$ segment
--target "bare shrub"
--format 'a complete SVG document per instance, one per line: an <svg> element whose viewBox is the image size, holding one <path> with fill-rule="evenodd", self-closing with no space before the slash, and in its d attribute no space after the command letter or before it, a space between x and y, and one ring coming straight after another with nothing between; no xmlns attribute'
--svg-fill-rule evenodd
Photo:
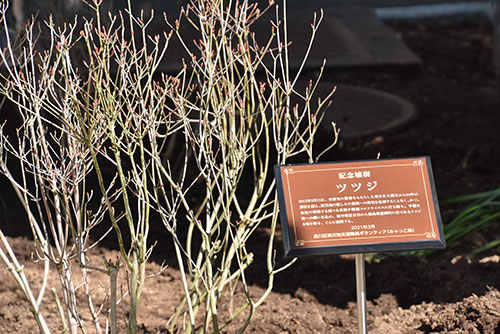
<svg viewBox="0 0 500 334"><path fill-rule="evenodd" d="M171 331L194 332L196 328L217 333L240 315L246 314L240 332L244 331L255 311L272 289L274 276L289 265L277 269L272 241L279 214L271 165L287 163L289 158L302 154L308 162L314 162L314 137L333 91L317 103L311 103L322 72L303 92L295 87L304 65L292 76L289 69L285 6L282 12L271 4L263 9L247 1L194 0L181 11L176 22L168 22L164 34L150 35L149 28L154 14L133 16L130 6L125 11L101 17L100 0L94 0L90 5L95 14L93 19L83 19L81 28L76 21L58 27L50 20L44 23L51 47L37 51L37 27L32 19L27 25L21 39L11 42L5 17L6 5L0 7L8 45L0 54L2 65L0 92L15 105L22 123L14 139L0 132L1 171L10 181L26 211L46 274L55 269L60 277L62 294L61 317L66 332L87 332L76 303L75 290L84 289L96 333L117 331L117 305L124 296L117 296L116 278L119 270L126 269L128 282L127 333L137 333L137 313L146 276L145 271L151 251L147 246L152 215L159 217L172 238L186 296L168 322ZM256 298L249 295L245 272L255 258L247 248L248 241L262 223L270 224L271 230L266 258L268 286L264 294ZM42 333L50 332L39 307L45 297L46 284L35 295L5 237L0 230L0 255L25 294ZM86 252L110 231L103 233L93 245L90 231L103 221L110 222L121 256L116 262L106 259L99 265L87 263ZM161 74L159 68L175 33L189 57L176 75ZM95 270L109 276L108 300L98 306L93 300L88 278ZM251 27L264 11L274 9L276 13L269 40L259 45ZM197 36L194 42L184 40L180 23L194 26ZM81 282L74 282L71 265L78 261L84 277ZM229 314L220 315L220 301L223 294L231 300ZM311 34L313 39L322 18L321 14L313 19ZM242 290L246 298L239 305L233 295ZM292 98L300 100L301 104L291 105ZM333 123L334 143L338 133Z"/></svg>

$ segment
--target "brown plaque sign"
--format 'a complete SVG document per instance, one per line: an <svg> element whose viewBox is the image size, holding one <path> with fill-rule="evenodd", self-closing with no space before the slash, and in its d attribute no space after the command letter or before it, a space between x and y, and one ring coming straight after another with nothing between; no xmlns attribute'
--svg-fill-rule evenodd
<svg viewBox="0 0 500 334"><path fill-rule="evenodd" d="M275 170L286 254L291 256L320 254L353 253L441 248L445 247L442 226L429 156L416 158L392 159L329 163L275 166Z"/></svg>

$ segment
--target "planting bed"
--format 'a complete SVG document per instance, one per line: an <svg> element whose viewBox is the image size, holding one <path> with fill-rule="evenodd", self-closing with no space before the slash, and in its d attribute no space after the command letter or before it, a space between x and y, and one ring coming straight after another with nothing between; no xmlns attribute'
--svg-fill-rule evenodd
<svg viewBox="0 0 500 334"><path fill-rule="evenodd" d="M376 88L404 97L417 107L420 115L413 123L390 132L341 142L324 160L373 159L380 152L382 158L429 155L432 160L438 195L441 199L500 187L500 118L499 87L493 66L491 25L487 19L480 17L452 17L412 22L392 22L388 23L423 60L422 67L393 67L353 69L327 69L326 81ZM500 236L499 224L493 224L487 230L474 233L445 250L426 257L390 256L374 259L367 264L368 326L371 333L500 333L500 259L497 248L472 256L471 252ZM274 290L266 301L256 312L247 333L357 333L357 320L354 257L349 255L300 258L297 263L276 278ZM148 272L154 276L148 278L138 318L142 333L166 333L166 321L182 295L181 282L169 249L161 243L161 233L154 233L159 242ZM4 267L0 269L0 333L36 334L36 325L20 292ZM10 193L5 192L2 198L0 224L9 234L14 249L26 263L27 276L36 286L42 275L42 267L30 262L33 243L26 238L28 230L22 211L11 204ZM256 255L256 260L247 277L252 295L259 296L266 287L264 256L268 231L264 226L250 247ZM42 308L49 310L48 322L57 331L59 324L55 305L48 302ZM92 260L97 263L103 254L108 258L116 257L116 251L102 247L92 250ZM456 213L459 207L442 206L442 214L445 222ZM105 285L105 278L95 281L97 299L105 297L99 286ZM233 334L244 318L223 330ZM282 244L279 231L275 246L281 259ZM59 287L56 277L50 276L49 287ZM169 266L161 272L160 264L165 258ZM331 138L320 139L327 145ZM229 308L229 301L222 308Z"/></svg>

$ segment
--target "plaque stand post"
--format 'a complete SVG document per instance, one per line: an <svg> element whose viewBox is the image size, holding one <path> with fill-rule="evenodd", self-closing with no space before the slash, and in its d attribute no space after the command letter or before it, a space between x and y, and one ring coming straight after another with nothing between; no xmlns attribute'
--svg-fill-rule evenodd
<svg viewBox="0 0 500 334"><path fill-rule="evenodd" d="M366 301L366 292L365 269L365 263L364 254L355 254L356 279L357 296L358 318L358 322L359 334L367 334L367 324Z"/></svg>

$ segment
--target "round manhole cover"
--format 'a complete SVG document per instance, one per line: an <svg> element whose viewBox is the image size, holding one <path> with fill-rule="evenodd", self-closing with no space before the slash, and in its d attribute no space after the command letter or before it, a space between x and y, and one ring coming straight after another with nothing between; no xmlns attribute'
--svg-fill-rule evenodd
<svg viewBox="0 0 500 334"><path fill-rule="evenodd" d="M335 122L340 130L340 136L345 139L354 138L380 133L391 130L403 125L407 125L417 117L417 110L415 106L405 99L393 94L379 90L365 87L341 84L337 84L337 89L332 98L333 104L326 112L321 127L323 130L332 131L331 122ZM320 83L317 88L316 93L317 97L325 97L335 85L331 83Z"/></svg>

